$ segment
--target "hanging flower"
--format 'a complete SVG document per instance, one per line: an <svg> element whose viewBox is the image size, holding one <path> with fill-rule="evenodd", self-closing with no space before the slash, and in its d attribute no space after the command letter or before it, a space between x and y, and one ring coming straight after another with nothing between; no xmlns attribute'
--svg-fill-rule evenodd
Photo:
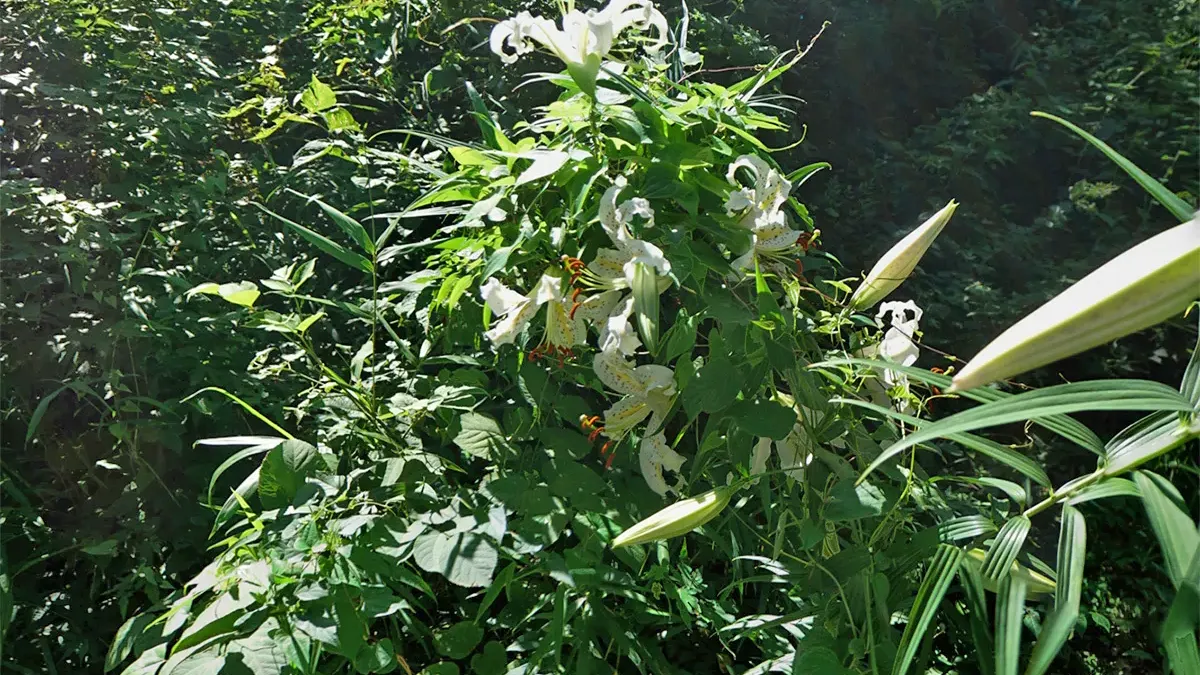
<svg viewBox="0 0 1200 675"><path fill-rule="evenodd" d="M547 318L545 334L539 352L563 354L570 352L571 348L585 343L586 329L583 317L572 314L572 303L564 294L562 278L548 273L542 276L538 283L528 295L523 295L507 287L495 278L489 280L481 289L481 296L493 313L501 318L484 334L494 345L511 344L537 313L542 304L547 306Z"/></svg>
<svg viewBox="0 0 1200 675"><path fill-rule="evenodd" d="M653 491L661 496L665 496L670 491L679 493L683 482L680 476L673 485L667 485L664 475L665 469L678 473L686 460L683 456L672 450L666 441L665 436L662 432L643 438L640 446L639 457L639 466L648 485Z"/></svg>
<svg viewBox="0 0 1200 675"><path fill-rule="evenodd" d="M654 270L659 277L665 277L670 274L671 266L661 249L653 244L634 238L628 228L635 218L642 218L644 229L654 228L656 213L645 198L632 198L618 205L617 201L620 193L627 185L625 177L618 177L601 198L599 213L601 226L616 248L600 249L592 262L587 265L584 278L598 288L627 289L633 286L636 265L640 263Z"/></svg>
<svg viewBox="0 0 1200 675"><path fill-rule="evenodd" d="M899 302L882 302L876 316L876 320L881 326L886 315L891 314L890 325L880 343L863 350L862 355L867 358L878 358L905 366L911 366L917 361L920 352L913 339L918 330L923 311L913 301ZM886 368L882 374L882 386L872 378L866 382L876 402L883 404L889 400L887 392L899 386L903 392L907 392L909 380L905 374ZM896 410L900 412L910 412L911 406L906 398L899 398Z"/></svg>
<svg viewBox="0 0 1200 675"><path fill-rule="evenodd" d="M728 214L736 219L739 225L751 231L754 245L747 252L733 261L732 265L736 270L753 269L755 260L762 259L778 264L780 260L796 249L802 233L789 227L783 207L787 200L792 187L791 183L761 158L751 155L742 155L730 165L727 174L728 181L735 186L740 186L737 176L737 170L745 168L753 177L753 187L740 187L728 196L725 206Z"/></svg>
<svg viewBox="0 0 1200 675"><path fill-rule="evenodd" d="M603 10L582 12L570 7L563 17L561 29L551 20L522 11L515 16L496 25L490 36L490 48L506 64L515 63L519 57L535 51L535 43L539 44L569 66L582 66L595 56L595 63L608 56L617 38L625 31L631 29L642 33L654 31L657 37L646 48L648 52L656 52L666 44L669 33L665 17L647 0L612 0Z"/></svg>

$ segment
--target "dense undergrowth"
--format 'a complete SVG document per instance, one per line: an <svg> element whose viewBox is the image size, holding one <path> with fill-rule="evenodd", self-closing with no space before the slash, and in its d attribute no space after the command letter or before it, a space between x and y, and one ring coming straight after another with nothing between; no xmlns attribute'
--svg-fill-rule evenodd
<svg viewBox="0 0 1200 675"><path fill-rule="evenodd" d="M132 673L283 672L575 672L889 672L907 650L928 672L993 673L993 596L974 590L967 553L1059 485L1094 469L1095 456L1046 428L1009 424L970 452L944 440L855 486L869 461L913 429L884 410L934 418L967 408L939 380L814 361L874 351L906 365L919 327L922 368L952 368L1025 313L1108 259L1171 224L1172 215L1091 147L1029 111L1042 108L1086 125L1191 203L1197 201L1194 3L814 3L803 8L758 0L662 10L666 34L636 22L618 43L625 70L582 62L558 77L526 78L564 65L542 52L507 65L487 47L495 22L528 7L508 3L211 1L106 4L58 0L0 16L3 381L0 608L4 672L91 673L130 665ZM1138 498L1123 496L1064 511L1067 522L1088 514L1087 572L1075 634L1049 672L1164 672L1161 631L1179 583ZM1178 385L1195 339L1194 322L1175 320L1024 377L1026 383L1133 376ZM921 307L847 307L857 273L953 196L962 206L901 293ZM740 488L721 517L684 541L612 551L612 537L674 499L729 485ZM953 557L962 575L924 641L905 638L924 578ZM1051 578L1058 569L1054 518L1048 512L1030 531L1021 563ZM1016 624L1022 669L1056 602L1031 596ZM1149 464L1195 507L1195 448ZM1136 418L1085 412L1079 417L1107 440ZM877 410L830 403L832 397L874 400ZM527 9L558 20L548 1Z"/></svg>

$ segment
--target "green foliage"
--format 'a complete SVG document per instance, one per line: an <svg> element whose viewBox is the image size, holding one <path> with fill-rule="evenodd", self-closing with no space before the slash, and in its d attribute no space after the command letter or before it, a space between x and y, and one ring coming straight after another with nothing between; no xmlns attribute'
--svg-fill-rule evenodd
<svg viewBox="0 0 1200 675"><path fill-rule="evenodd" d="M327 2L115 2L101 7L59 0L0 16L0 86L8 173L0 178L4 214L3 455L0 519L0 632L5 672L242 673L753 673L1052 672L1088 662L1073 635L1134 631L1153 616L1166 658L1183 673L1195 663L1198 591L1195 517L1177 490L1196 429L1196 356L1177 390L1146 380L1077 382L1016 394L988 388L947 396L950 378L915 366L920 309L889 302L877 318L850 311L851 274L892 241L874 223L911 223L924 207L956 195L970 224L937 245L903 293L939 290L924 329L960 352L1111 247L1121 222L1148 223L1157 206L1131 197L1124 174L1088 164L1087 181L1040 191L1036 209L1057 199L1072 231L1105 224L1095 248L991 302L995 323L981 322L964 274L998 285L1015 277L982 260L1022 222L1009 206L1025 178L1010 168L1051 137L1057 165L1098 154L1027 121L1041 75L1103 47L1082 41L1063 17L1099 21L1106 7L1045 13L1050 39L1031 34L1021 82L961 98L970 75L959 71L929 88L948 112L942 121L908 120L903 144L853 123L860 110L808 94L813 138L795 147L806 128L788 124L804 77L868 98L887 58L861 47L926 24L970 43L947 26L988 11L966 3L853 3L813 52L776 54L764 35L806 45L833 6L750 2L689 9L664 6L670 44L647 51L654 31L627 27L614 43L624 67L595 56L565 66L540 53L506 66L481 46L513 3ZM1184 5L1125 12L1136 48L1105 61L1094 82L1134 81L1080 117L1072 89L1043 107L1079 120L1195 201L1179 163L1195 121L1130 90L1193 91L1177 74L1191 61L1173 35ZM1106 569L1102 510L1137 503L1143 538L1124 547L1149 569L1154 536L1166 562L1161 583ZM1097 410L1149 411L1107 442L1071 416ZM1083 447L1100 457L1095 470L1053 488L1065 465L1046 453ZM904 76L924 88L945 65L920 46ZM1048 510L1063 514L1055 563L1038 558ZM1141 105L1110 129L1089 123L1133 100ZM832 65L826 47L865 56ZM877 106L883 116L909 106L900 96ZM1147 59L1135 78L1125 54ZM1025 435L1001 426L1030 421Z"/></svg>

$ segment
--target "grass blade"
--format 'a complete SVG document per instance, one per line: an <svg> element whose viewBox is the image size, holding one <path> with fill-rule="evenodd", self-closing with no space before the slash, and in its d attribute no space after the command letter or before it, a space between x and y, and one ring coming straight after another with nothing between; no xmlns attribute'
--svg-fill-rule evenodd
<svg viewBox="0 0 1200 675"><path fill-rule="evenodd" d="M319 249L346 264L368 274L372 273L372 263L364 257L347 249L324 236L279 214L256 202L252 202L257 208L278 220Z"/></svg>
<svg viewBox="0 0 1200 675"><path fill-rule="evenodd" d="M1064 384L1027 392L1005 399L988 403L929 424L890 446L864 470L858 481L863 481L869 474L901 452L918 444L957 433L1022 421L1089 410L1188 410L1191 406L1177 391L1159 383L1141 380L1119 380L1115 381L1094 381Z"/></svg>
<svg viewBox="0 0 1200 675"><path fill-rule="evenodd" d="M909 616L909 620L899 646L896 659L893 666L892 675L906 675L927 630L931 624L941 602L962 561L964 554L961 549L947 544L941 544L932 560L920 587Z"/></svg>
<svg viewBox="0 0 1200 675"><path fill-rule="evenodd" d="M1038 111L1032 111L1031 116L1049 119L1071 130L1100 150L1131 177L1148 193L1158 201L1182 222L1191 219L1194 209L1179 197L1110 146L1088 132L1066 120L1050 114Z"/></svg>
<svg viewBox="0 0 1200 675"><path fill-rule="evenodd" d="M290 188L286 188L287 191L310 202L317 204L335 224L339 227L368 255L374 255L376 248L375 243L363 225L353 218L339 210L331 206L315 196L306 195Z"/></svg>

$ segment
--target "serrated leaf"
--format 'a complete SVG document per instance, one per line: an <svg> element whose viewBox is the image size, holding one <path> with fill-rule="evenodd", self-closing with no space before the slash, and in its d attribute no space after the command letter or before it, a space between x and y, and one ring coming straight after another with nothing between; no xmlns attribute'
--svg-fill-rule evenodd
<svg viewBox="0 0 1200 675"><path fill-rule="evenodd" d="M460 430L453 440L454 444L464 452L475 457L487 459L496 457L498 452L509 447L499 423L494 419L481 413L467 412L460 417Z"/></svg>
<svg viewBox="0 0 1200 675"><path fill-rule="evenodd" d="M941 544L931 562L922 581L912 608L909 613L909 620L898 648L892 671L892 675L905 675L908 671L928 629L933 621L941 602L961 563L964 555L962 549L946 544Z"/></svg>

